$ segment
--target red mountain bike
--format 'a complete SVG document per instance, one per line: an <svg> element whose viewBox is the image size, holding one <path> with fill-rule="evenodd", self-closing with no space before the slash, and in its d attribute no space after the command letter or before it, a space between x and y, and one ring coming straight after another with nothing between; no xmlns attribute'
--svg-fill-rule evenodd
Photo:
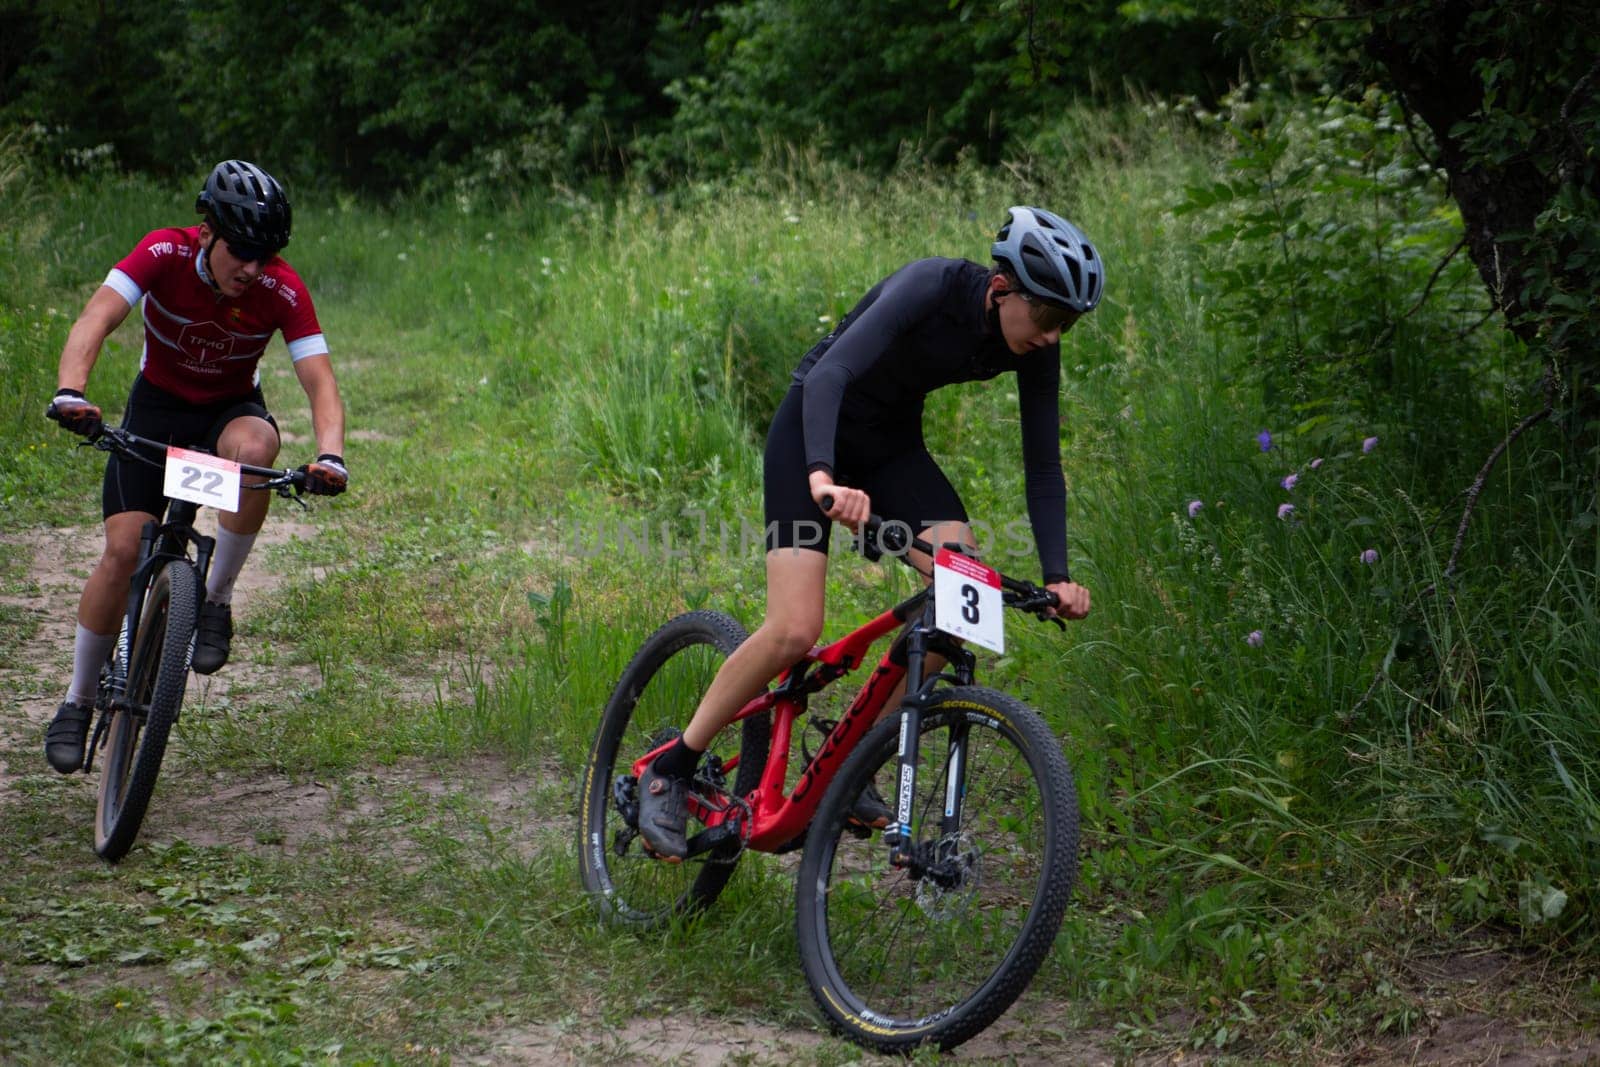
<svg viewBox="0 0 1600 1067"><path fill-rule="evenodd" d="M724 888L745 850L780 853L804 846L796 881L797 937L808 985L832 1028L849 1039L880 1051L905 1052L925 1043L949 1049L979 1033L1007 1009L1032 979L1058 932L1076 875L1078 809L1071 772L1056 738L1037 713L1007 694L974 685L975 655L936 624L936 582L836 642L814 650L738 713L739 730L724 729L700 763L690 796L690 860L674 865L649 858L637 837L637 778L651 760L677 736L722 662L747 636L737 622L721 612L697 611L674 618L647 639L622 674L598 727L580 793L579 850L582 881L606 921L629 928L652 929L709 905ZM809 755L786 793L793 729L812 696L860 665L872 644L908 622L814 755ZM863 527L863 546L905 559L906 548L935 552L902 525L873 519ZM1045 617L1055 597L1035 585L989 572L1001 589L994 602ZM880 835L848 821L855 800L869 784L891 799L895 820ZM901 678L907 693L897 715L876 722ZM958 586L966 619L977 622L978 591ZM946 657L948 668L929 677L923 667L930 652Z"/></svg>

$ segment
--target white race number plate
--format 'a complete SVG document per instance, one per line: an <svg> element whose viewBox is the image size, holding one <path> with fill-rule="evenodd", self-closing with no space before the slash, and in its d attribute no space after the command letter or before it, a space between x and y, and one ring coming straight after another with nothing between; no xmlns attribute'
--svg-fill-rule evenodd
<svg viewBox="0 0 1600 1067"><path fill-rule="evenodd" d="M241 477L239 463L211 455L175 447L168 447L163 490L166 497L183 500L235 513L239 507Z"/></svg>
<svg viewBox="0 0 1600 1067"><path fill-rule="evenodd" d="M998 572L977 561L946 549L941 549L936 553L934 566L935 624L938 629L999 653L1004 653L1004 629L1002 593Z"/></svg>

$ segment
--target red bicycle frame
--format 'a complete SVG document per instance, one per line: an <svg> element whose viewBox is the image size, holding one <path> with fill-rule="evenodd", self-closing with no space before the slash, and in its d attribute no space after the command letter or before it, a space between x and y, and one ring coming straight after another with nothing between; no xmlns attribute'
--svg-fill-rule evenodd
<svg viewBox="0 0 1600 1067"><path fill-rule="evenodd" d="M829 783L857 744L876 723L890 695L907 673L907 665L895 662L891 645L844 715L803 770L789 795L784 792L795 722L805 710L805 698L820 685L807 688L792 684L816 664L826 685L861 665L873 643L902 626L930 595L926 589L827 646L818 647L778 678L776 687L745 704L733 721L771 712L774 718L768 759L759 786L742 799L750 810L746 847L758 851L775 851L800 836L813 818ZM722 825L731 817L743 817L740 804L718 807L696 792L689 793L690 812L710 830ZM669 741L635 760L631 773L640 776L656 756L673 742ZM737 767L737 756L722 765L725 772Z"/></svg>

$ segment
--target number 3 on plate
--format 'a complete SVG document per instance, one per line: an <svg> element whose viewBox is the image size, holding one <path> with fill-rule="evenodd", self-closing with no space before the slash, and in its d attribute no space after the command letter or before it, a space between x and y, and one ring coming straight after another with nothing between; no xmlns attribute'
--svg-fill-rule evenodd
<svg viewBox="0 0 1600 1067"><path fill-rule="evenodd" d="M938 629L999 653L1004 653L1003 603L998 572L970 558L946 549L940 549L935 556L934 571L935 623Z"/></svg>

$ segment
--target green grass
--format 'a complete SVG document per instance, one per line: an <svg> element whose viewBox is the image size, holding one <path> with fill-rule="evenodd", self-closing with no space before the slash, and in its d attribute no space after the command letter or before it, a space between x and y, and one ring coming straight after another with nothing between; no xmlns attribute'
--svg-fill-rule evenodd
<svg viewBox="0 0 1600 1067"><path fill-rule="evenodd" d="M116 869L95 862L88 844L91 799L43 771L34 734L14 728L0 740L11 786L0 831L0 1058L20 1062L415 1062L482 1052L497 1034L538 1026L608 1049L639 1016L757 1022L781 1037L819 1026L798 970L788 867L753 857L711 914L655 939L603 932L578 890L571 832L577 780L600 708L638 641L675 612L709 606L758 623L764 574L739 525L759 526L759 451L767 417L803 351L881 275L916 255L985 256L993 222L1016 201L1055 205L1094 234L1112 267L1108 299L1064 343L1063 445L1074 574L1094 591L1094 614L1065 635L1013 619L1005 658L984 657L979 676L1028 700L1058 733L1077 774L1086 837L1077 899L1030 995L1120 1055L1187 1046L1314 1059L1417 1029L1444 1003L1407 978L1411 953L1505 951L1561 974L1562 1017L1507 990L1493 1003L1529 1025L1594 1026L1599 991L1574 976L1593 963L1600 840L1600 575L1592 465L1573 471L1534 447L1514 449L1482 498L1464 584L1418 601L1444 569L1463 487L1509 415L1496 392L1452 397L1463 439L1448 456L1408 434L1405 412L1300 425L1264 407L1246 353L1211 325L1196 221L1170 214L1182 187L1217 165L1179 124L1131 115L1064 122L1061 138L1007 170L903 171L886 180L792 161L717 188L549 202L536 210L416 203L380 210L301 193L292 259L315 294L349 411L352 492L296 518L317 535L262 551L252 563L282 576L239 622L255 671L248 686L192 691L147 839ZM183 196L139 178L45 179L23 169L0 186L0 508L0 594L31 588L25 529L95 524L98 464L40 417L70 320L112 262L148 228L188 218ZM929 403L928 437L969 506L997 529L1024 516L1014 386L1003 380L939 392ZM230 786L277 782L330 797L314 833L269 809L241 811L245 848L192 844L209 798ZM830 633L841 633L911 589L899 570L836 557L829 581ZM14 700L53 702L61 649L37 648L38 617L0 603L0 639L30 653L7 682ZM89 394L115 412L136 363L137 330L128 326L97 366ZM277 343L262 364L268 399L289 434L308 434L305 406ZM807 1057L849 1063L857 1051L825 1038ZM1028 548L997 560L1022 576L1037 568ZM1493 365L1505 353L1486 337L1474 357Z"/></svg>

